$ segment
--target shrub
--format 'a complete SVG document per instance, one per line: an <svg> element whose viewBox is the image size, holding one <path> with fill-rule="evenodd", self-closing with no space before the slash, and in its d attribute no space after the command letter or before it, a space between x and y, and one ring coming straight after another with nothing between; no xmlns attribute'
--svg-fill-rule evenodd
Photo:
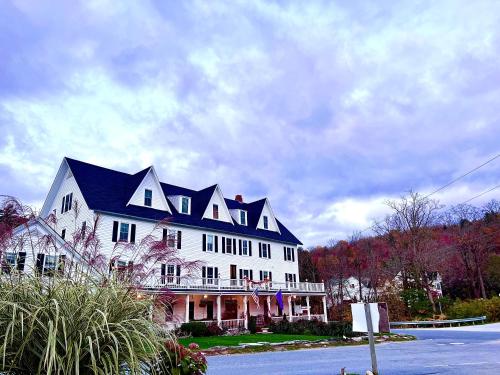
<svg viewBox="0 0 500 375"><path fill-rule="evenodd" d="M49 281L34 276L24 276L13 282L0 280L0 373L5 374L95 374L142 373L165 373L157 366L151 367L165 351L164 342L167 337L148 317L152 302L148 299L137 299L136 295L130 288L111 282L104 286L95 283L94 279L82 277L76 282L59 277L52 277ZM146 367L150 372L143 372Z"/></svg>
<svg viewBox="0 0 500 375"><path fill-rule="evenodd" d="M321 321L313 320L301 320L291 323L285 320L274 322L270 325L270 331L275 333L290 334L311 334L320 336L341 337L345 336L350 338L354 335L352 331L352 324L347 322L333 322L325 323Z"/></svg>
<svg viewBox="0 0 500 375"><path fill-rule="evenodd" d="M248 327L249 331L253 334L257 332L257 318L254 316L250 316L248 320Z"/></svg>
<svg viewBox="0 0 500 375"><path fill-rule="evenodd" d="M425 291L421 289L414 288L412 289L408 289L401 292L401 297L405 303L409 310L412 316L427 317L432 314L432 306L427 296Z"/></svg>
<svg viewBox="0 0 500 375"><path fill-rule="evenodd" d="M211 324L207 327L209 335L212 336L218 336L222 335L224 331L216 324L214 323L212 324Z"/></svg>
<svg viewBox="0 0 500 375"><path fill-rule="evenodd" d="M206 323L193 321L194 322L183 323L180 328L180 331L188 335L190 335L194 337L199 337L210 336L210 332L207 325L205 324Z"/></svg>
<svg viewBox="0 0 500 375"><path fill-rule="evenodd" d="M200 375L205 373L207 369L207 362L203 353L199 351L199 346L192 342L187 349L184 346L173 341L168 341L164 344L167 350L160 359L159 364L162 364L164 368L168 368L167 373L174 375Z"/></svg>
<svg viewBox="0 0 500 375"><path fill-rule="evenodd" d="M486 315L488 321L493 322L500 321L500 297L494 297L490 299L481 299L465 301L457 301L452 305L448 308L447 312L446 312L449 318L457 318L455 319L474 317Z"/></svg>

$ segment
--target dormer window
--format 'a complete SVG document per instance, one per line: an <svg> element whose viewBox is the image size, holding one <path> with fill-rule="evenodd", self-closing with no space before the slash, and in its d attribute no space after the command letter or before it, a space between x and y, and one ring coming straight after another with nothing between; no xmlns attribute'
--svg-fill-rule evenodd
<svg viewBox="0 0 500 375"><path fill-rule="evenodd" d="M263 216L263 225L264 229L269 229L268 217L267 216Z"/></svg>
<svg viewBox="0 0 500 375"><path fill-rule="evenodd" d="M245 225L246 227L247 223L247 211L243 210L240 210L240 223L241 225Z"/></svg>
<svg viewBox="0 0 500 375"><path fill-rule="evenodd" d="M218 204L213 204L213 219L219 219L219 209Z"/></svg>
<svg viewBox="0 0 500 375"><path fill-rule="evenodd" d="M145 188L144 199L144 205L150 207L152 206L152 190L146 189Z"/></svg>
<svg viewBox="0 0 500 375"><path fill-rule="evenodd" d="M181 199L180 212L184 214L189 214L190 210L190 198L188 197L184 197L184 195Z"/></svg>

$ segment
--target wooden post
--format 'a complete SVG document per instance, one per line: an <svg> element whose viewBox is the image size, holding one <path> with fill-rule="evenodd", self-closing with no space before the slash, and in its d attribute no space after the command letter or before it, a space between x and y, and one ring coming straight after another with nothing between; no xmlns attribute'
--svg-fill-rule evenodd
<svg viewBox="0 0 500 375"><path fill-rule="evenodd" d="M243 299L243 303L244 317L244 328L247 329L248 329L248 318L247 311L248 299L246 295L245 295Z"/></svg>
<svg viewBox="0 0 500 375"><path fill-rule="evenodd" d="M186 295L185 316L185 322L188 323L189 321L189 308L190 296L188 295Z"/></svg>
<svg viewBox="0 0 500 375"><path fill-rule="evenodd" d="M310 302L309 298L311 297L307 296L306 297L306 304L307 308L308 320L311 320L310 306Z"/></svg>
<svg viewBox="0 0 500 375"><path fill-rule="evenodd" d="M288 296L288 307L289 317L289 321L291 322L293 321L292 317L293 317L292 305L291 300L292 300L292 296Z"/></svg>
<svg viewBox="0 0 500 375"><path fill-rule="evenodd" d="M368 332L369 342L371 357L372 367L372 371L374 375L378 375L377 361L376 357L374 337L373 327L371 313L370 308L370 304L365 302L364 304L365 314L367 325Z"/></svg>
<svg viewBox="0 0 500 375"><path fill-rule="evenodd" d="M221 297L219 294L217 297L217 323L220 328L221 326Z"/></svg>
<svg viewBox="0 0 500 375"><path fill-rule="evenodd" d="M326 323L328 322L327 309L326 300L326 296L323 296L322 299L323 305L324 321Z"/></svg>

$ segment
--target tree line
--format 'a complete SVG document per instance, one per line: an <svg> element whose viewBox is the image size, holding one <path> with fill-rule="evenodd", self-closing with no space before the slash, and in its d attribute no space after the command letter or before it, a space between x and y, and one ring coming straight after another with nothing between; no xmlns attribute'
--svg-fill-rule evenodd
<svg viewBox="0 0 500 375"><path fill-rule="evenodd" d="M353 276L358 284L353 299L375 301L396 299L408 303L412 292L423 296L434 313L439 312L437 301L440 295L436 289L436 280L442 280L443 294L449 298L485 298L500 293L500 202L494 199L481 207L463 204L446 208L437 201L415 192L411 192L399 199L387 201L390 212L384 219L373 224L373 235L365 236L355 232L348 240L331 241L326 245L299 251L299 271L301 280L325 282L327 297L331 306L342 306L345 298L346 281Z"/></svg>

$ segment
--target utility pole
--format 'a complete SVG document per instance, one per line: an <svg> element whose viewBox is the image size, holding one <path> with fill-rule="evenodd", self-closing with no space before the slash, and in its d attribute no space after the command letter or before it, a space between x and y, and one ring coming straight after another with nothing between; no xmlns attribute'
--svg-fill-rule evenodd
<svg viewBox="0 0 500 375"><path fill-rule="evenodd" d="M365 314L367 325L368 334L370 350L371 355L372 371L374 375L378 375L378 371L376 355L375 348L374 336L372 320L370 308L370 304L365 302L364 304Z"/></svg>

